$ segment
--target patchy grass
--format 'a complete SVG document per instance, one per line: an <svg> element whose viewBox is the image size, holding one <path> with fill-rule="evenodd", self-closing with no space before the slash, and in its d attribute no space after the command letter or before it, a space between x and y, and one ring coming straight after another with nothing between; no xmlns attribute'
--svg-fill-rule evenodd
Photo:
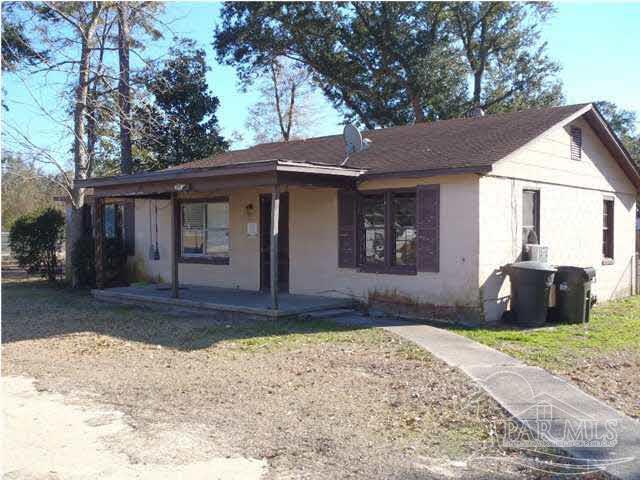
<svg viewBox="0 0 640 480"><path fill-rule="evenodd" d="M561 324L538 329L527 330L523 329L454 329L459 333L487 345L501 350L522 360L546 367L556 367L560 364L568 365L574 362L576 358L622 351L640 351L640 295L595 306L586 334L582 324Z"/></svg>
<svg viewBox="0 0 640 480"><path fill-rule="evenodd" d="M570 379L587 391L604 400L633 417L640 418L640 385L637 381L637 373L640 369L640 295L595 306L586 333L582 324L562 324L536 329L467 329L453 328L456 332L504 352L533 365L537 365Z"/></svg>

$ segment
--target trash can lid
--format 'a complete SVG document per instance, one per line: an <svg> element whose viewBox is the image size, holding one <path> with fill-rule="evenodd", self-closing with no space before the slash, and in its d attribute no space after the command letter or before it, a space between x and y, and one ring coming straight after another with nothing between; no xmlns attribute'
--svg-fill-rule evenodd
<svg viewBox="0 0 640 480"><path fill-rule="evenodd" d="M591 267L564 266L563 266L557 266L558 273L566 273L572 277L576 277L581 279L585 281L589 281L596 277L596 272L595 268Z"/></svg>
<svg viewBox="0 0 640 480"><path fill-rule="evenodd" d="M507 266L510 268L515 268L519 269L532 270L552 272L556 272L557 270L556 268L546 263L535 261L523 261L521 262L516 262Z"/></svg>

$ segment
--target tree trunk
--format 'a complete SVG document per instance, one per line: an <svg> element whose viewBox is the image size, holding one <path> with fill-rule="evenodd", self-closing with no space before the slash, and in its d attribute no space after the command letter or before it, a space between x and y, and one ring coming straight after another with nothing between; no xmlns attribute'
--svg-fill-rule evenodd
<svg viewBox="0 0 640 480"><path fill-rule="evenodd" d="M284 142L288 142L289 140L288 132L284 125L284 121L280 103L280 95L278 81L278 74L275 61L271 65L272 82L274 90L274 96L276 111L278 118L279 125L282 137Z"/></svg>
<svg viewBox="0 0 640 480"><path fill-rule="evenodd" d="M129 3L124 1L117 4L118 14L118 24L119 28L118 35L119 69L119 105L120 127L121 153L121 172L124 174L132 174L132 168L131 121L130 115L131 105L130 81L129 40L130 35L129 14Z"/></svg>
<svg viewBox="0 0 640 480"><path fill-rule="evenodd" d="M415 123L423 123L426 121L420 100L417 96L411 94L409 90L410 100L414 111L415 119Z"/></svg>
<svg viewBox="0 0 640 480"><path fill-rule="evenodd" d="M482 81L483 72L479 70L474 73L474 80L473 103L473 108L477 108L481 106Z"/></svg>
<svg viewBox="0 0 640 480"><path fill-rule="evenodd" d="M81 48L78 83L75 94L74 121L74 180L80 180L88 178L91 174L85 141L85 120L89 87L91 46L95 34L97 23L102 7L101 3L95 2L91 18L81 33ZM83 230L81 209L84 204L85 196L85 191L74 183L72 194L72 204L70 236L67 241L71 242L70 252L72 256L75 244L82 235ZM78 286L78 279L76 273L72 272L71 279L73 287Z"/></svg>

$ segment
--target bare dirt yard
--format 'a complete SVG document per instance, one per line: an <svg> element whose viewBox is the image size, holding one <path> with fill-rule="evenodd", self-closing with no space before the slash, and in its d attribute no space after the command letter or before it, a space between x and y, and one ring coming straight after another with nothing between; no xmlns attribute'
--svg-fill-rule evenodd
<svg viewBox="0 0 640 480"><path fill-rule="evenodd" d="M341 326L327 321L294 321L230 323L185 312L162 312L96 302L86 293L48 286L34 280L11 280L2 284L2 372L5 382L3 409L16 431L5 437L4 456L12 456L6 478L131 478L197 477L196 473L206 472L209 478L398 478L556 478L552 454L504 450L495 439L501 433L494 428L506 420L505 413L475 387L469 379L411 344L381 330ZM73 461L95 467L79 471Z"/></svg>

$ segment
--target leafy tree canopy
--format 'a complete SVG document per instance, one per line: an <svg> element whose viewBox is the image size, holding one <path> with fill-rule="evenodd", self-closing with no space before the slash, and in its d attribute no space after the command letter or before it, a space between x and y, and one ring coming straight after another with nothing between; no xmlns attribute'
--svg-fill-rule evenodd
<svg viewBox="0 0 640 480"><path fill-rule="evenodd" d="M596 107L608 122L613 130L637 164L640 168L640 132L636 129L637 121L637 116L635 112L619 108L615 103L604 101L595 102Z"/></svg>
<svg viewBox="0 0 640 480"><path fill-rule="evenodd" d="M556 76L559 71L559 65L549 59L546 53L546 43L541 43L539 26L554 10L549 2L456 2L451 5L451 28L461 45L461 51L472 79L471 105L493 113L526 108L559 104L562 99L561 85Z"/></svg>
<svg viewBox="0 0 640 480"><path fill-rule="evenodd" d="M24 26L19 17L19 11L22 5L18 2L3 2L2 7L2 71L14 71L20 63L35 64L46 58L47 53L43 51L37 51L32 44L32 41L25 31Z"/></svg>
<svg viewBox="0 0 640 480"><path fill-rule="evenodd" d="M220 134L216 112L219 106L219 99L209 91L206 79L208 69L204 50L195 47L195 43L190 40L183 40L179 45L171 48L169 58L158 67L153 67L142 74L142 79L154 100L135 108L134 120L142 123L139 129L140 135L134 139L134 159L137 169L151 170L158 169L203 158L228 149L228 144Z"/></svg>
<svg viewBox="0 0 640 480"><path fill-rule="evenodd" d="M243 82L250 83L278 56L287 57L305 66L333 105L343 111L347 120L358 120L369 128L456 117L467 113L477 105L493 111L504 109L557 104L562 100L560 84L554 77L559 67L545 56L545 46L538 41L538 25L550 11L548 4L532 4L467 2L459 4L428 2L249 2L226 2L222 12L222 24L216 29L214 45L220 61L236 67ZM471 93L469 78L473 78Z"/></svg>

